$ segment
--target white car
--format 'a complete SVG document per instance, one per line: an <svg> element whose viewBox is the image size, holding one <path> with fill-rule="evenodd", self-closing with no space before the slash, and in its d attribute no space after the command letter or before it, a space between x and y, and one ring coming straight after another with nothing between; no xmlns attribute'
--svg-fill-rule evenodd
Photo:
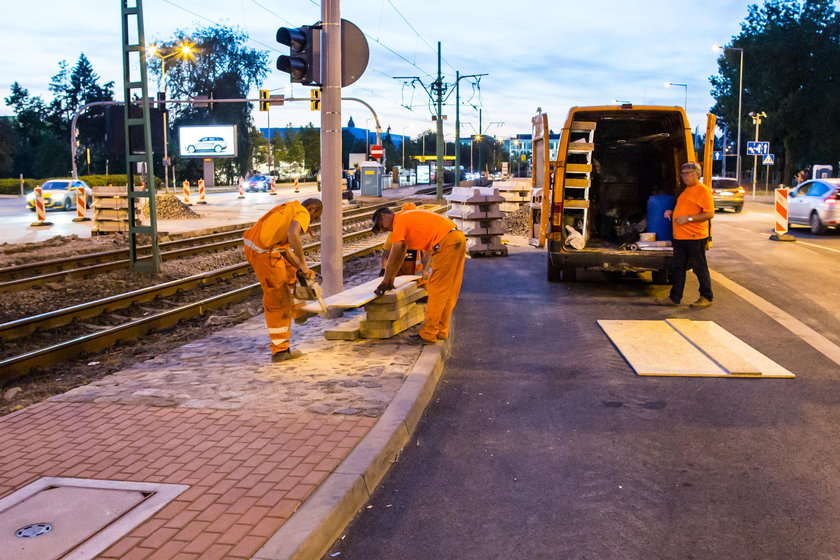
<svg viewBox="0 0 840 560"><path fill-rule="evenodd" d="M85 194L87 207L91 205L92 194L91 190L83 181L71 179L63 179L59 180L50 180L45 182L41 185L44 202L46 209L55 208L59 208L65 210L71 210L76 208L77 198L77 193L79 189L83 190ZM26 196L28 206L31 211L35 212L35 193L33 192Z"/></svg>
<svg viewBox="0 0 840 560"><path fill-rule="evenodd" d="M197 142L187 145L186 150L189 153L204 152L214 152L219 153L227 149L227 143L225 139L221 137L203 137Z"/></svg>
<svg viewBox="0 0 840 560"><path fill-rule="evenodd" d="M791 191L788 198L788 208L789 224L795 224L808 225L812 234L825 234L828 227L837 227L840 223L840 179L836 178L808 180Z"/></svg>

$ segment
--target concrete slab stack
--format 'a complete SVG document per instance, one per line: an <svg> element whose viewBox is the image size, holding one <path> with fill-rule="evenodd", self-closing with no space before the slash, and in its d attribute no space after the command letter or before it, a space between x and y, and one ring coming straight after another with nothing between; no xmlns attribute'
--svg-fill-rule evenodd
<svg viewBox="0 0 840 560"><path fill-rule="evenodd" d="M450 204L450 209L446 214L467 237L467 251L470 256L485 256L494 255L507 256L507 247L502 244L501 237L504 232L502 221L503 215L500 205L506 201L499 193L498 189L489 187L459 187L453 189L452 194L446 197Z"/></svg>
<svg viewBox="0 0 840 560"><path fill-rule="evenodd" d="M380 339L389 338L414 326L423 321L425 313L425 305L416 302L427 295L426 291L423 287L418 287L416 282L410 282L373 300L364 306L365 312L365 318L354 317L335 328L324 331L325 338L332 340L354 340L359 338L372 339Z"/></svg>
<svg viewBox="0 0 840 560"><path fill-rule="evenodd" d="M517 178L503 181L494 181L493 188L498 189L499 195L503 197L505 201L500 204L500 209L504 212L516 212L521 206L530 204L532 195L531 178Z"/></svg>
<svg viewBox="0 0 840 560"><path fill-rule="evenodd" d="M129 224L127 186L98 186L92 188L94 216L91 234L105 234L117 232L127 232Z"/></svg>

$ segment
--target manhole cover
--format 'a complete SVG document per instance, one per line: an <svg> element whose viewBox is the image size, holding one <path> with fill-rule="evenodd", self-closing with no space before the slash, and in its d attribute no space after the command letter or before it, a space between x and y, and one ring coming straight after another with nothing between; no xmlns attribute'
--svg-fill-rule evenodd
<svg viewBox="0 0 840 560"><path fill-rule="evenodd" d="M17 530L15 534L18 538L34 538L49 533L54 527L48 523L37 523L25 526Z"/></svg>

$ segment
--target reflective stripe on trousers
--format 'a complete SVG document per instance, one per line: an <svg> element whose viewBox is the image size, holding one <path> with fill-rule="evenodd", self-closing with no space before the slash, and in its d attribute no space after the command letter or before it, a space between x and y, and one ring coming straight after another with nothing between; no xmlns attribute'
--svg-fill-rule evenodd
<svg viewBox="0 0 840 560"><path fill-rule="evenodd" d="M428 294L424 322L419 333L422 338L430 341L447 338L449 333L449 327L451 315L457 302L461 287L466 253L466 239L463 232L455 230L449 233L441 240L439 249L433 253L431 263L432 273L425 287Z"/></svg>
<svg viewBox="0 0 840 560"><path fill-rule="evenodd" d="M270 346L272 354L290 349L291 324L294 314L294 300L292 292L296 280L295 275L296 269L277 253L257 253L246 246L245 252L247 260L251 263L262 288L265 319L270 340Z"/></svg>

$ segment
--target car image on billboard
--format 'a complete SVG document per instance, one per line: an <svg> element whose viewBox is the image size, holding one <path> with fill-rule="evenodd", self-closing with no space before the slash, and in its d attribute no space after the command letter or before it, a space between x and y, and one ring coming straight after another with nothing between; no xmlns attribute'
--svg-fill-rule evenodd
<svg viewBox="0 0 840 560"><path fill-rule="evenodd" d="M219 125L217 126L185 126L179 127L179 153L181 157L233 157L237 156L236 143L236 125Z"/></svg>

